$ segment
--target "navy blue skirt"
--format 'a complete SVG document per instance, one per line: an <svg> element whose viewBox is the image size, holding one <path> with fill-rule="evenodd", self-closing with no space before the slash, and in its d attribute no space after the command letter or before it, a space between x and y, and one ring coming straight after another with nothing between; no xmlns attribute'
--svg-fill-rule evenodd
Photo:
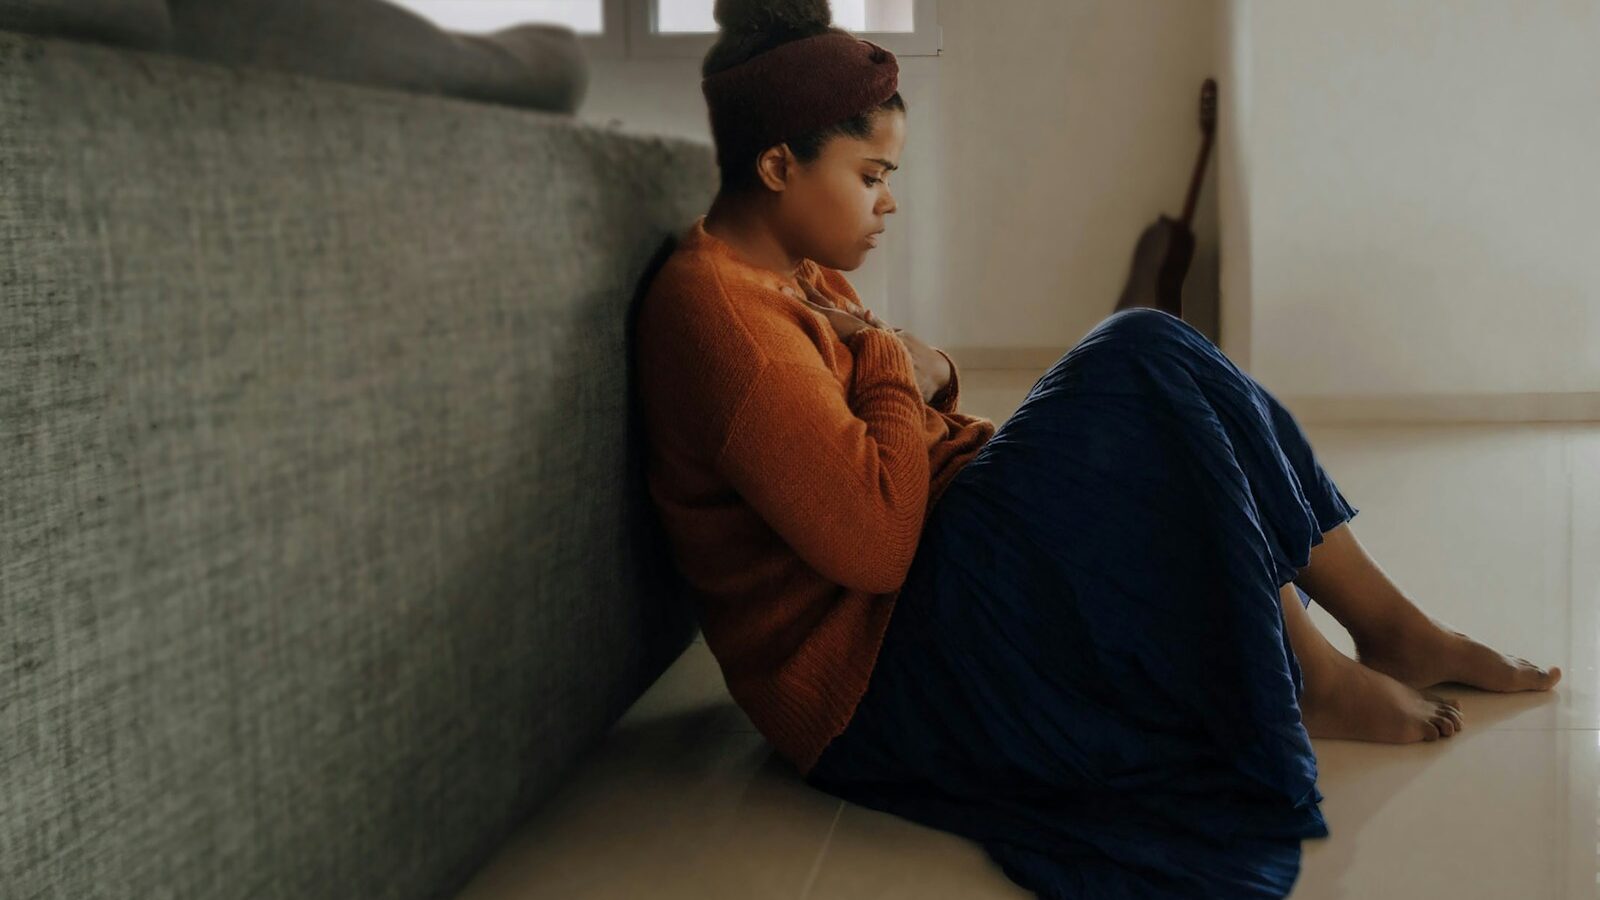
<svg viewBox="0 0 1600 900"><path fill-rule="evenodd" d="M827 746L805 781L831 795L978 841L1009 878L1045 898L1282 898L1300 871L1300 839L1326 836L1313 747L1300 719L1301 672L1287 636L1280 596L1327 531L1357 514L1324 471L1298 424L1278 401L1191 325L1159 309L1135 308L1112 313L1050 367L933 508L866 692L847 729Z"/></svg>

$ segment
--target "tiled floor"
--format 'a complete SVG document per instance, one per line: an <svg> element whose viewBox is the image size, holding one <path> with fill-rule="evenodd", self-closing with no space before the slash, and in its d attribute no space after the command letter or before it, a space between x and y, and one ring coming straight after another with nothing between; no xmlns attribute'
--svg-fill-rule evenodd
<svg viewBox="0 0 1600 900"><path fill-rule="evenodd" d="M1600 615L1600 424L1371 426L1303 424L1327 470L1360 513L1351 527L1392 578L1436 617L1505 651L1564 669L1563 679L1553 692L1502 695L1447 684L1434 690L1462 701L1467 727L1451 738L1406 746L1316 739L1329 838L1308 841L1294 898L1600 898L1600 698L1596 692ZM1010 883L973 843L813 791L776 755L727 696L713 658L698 640L618 724L604 745L467 890L460 900L690 898L814 900L961 900L1031 896ZM1031 374L964 372L962 409L1003 421L1035 379ZM1353 652L1348 635L1315 603L1312 617L1341 651Z"/></svg>

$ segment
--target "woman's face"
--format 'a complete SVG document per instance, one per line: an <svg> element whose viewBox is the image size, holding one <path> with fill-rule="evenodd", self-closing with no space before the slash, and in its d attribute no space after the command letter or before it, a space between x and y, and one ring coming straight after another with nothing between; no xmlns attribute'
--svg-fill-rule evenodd
<svg viewBox="0 0 1600 900"><path fill-rule="evenodd" d="M864 139L843 135L832 137L824 146L818 158L809 163L797 163L783 170L777 200L777 226L788 251L839 271L858 269L881 236L871 236L884 230L886 216L897 209L888 181L900 158L905 138L905 112L887 109L874 115L872 135ZM764 175L772 187L771 169Z"/></svg>

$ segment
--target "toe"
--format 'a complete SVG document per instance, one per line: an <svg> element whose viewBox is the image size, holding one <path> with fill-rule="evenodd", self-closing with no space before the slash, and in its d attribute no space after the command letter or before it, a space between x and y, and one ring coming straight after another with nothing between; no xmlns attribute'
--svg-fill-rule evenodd
<svg viewBox="0 0 1600 900"><path fill-rule="evenodd" d="M1464 720L1460 711L1454 707L1448 706L1440 706L1438 711L1450 720L1453 730L1460 731L1464 726Z"/></svg>
<svg viewBox="0 0 1600 900"><path fill-rule="evenodd" d="M1543 689L1552 685L1559 676L1559 669L1553 670L1548 670L1522 658L1517 658L1519 665L1514 677L1518 688L1525 690L1532 689Z"/></svg>
<svg viewBox="0 0 1600 900"><path fill-rule="evenodd" d="M1422 691L1423 695L1428 699L1434 701L1440 712L1451 715L1455 721L1460 722L1463 717L1459 701L1451 698L1447 698L1429 691Z"/></svg>

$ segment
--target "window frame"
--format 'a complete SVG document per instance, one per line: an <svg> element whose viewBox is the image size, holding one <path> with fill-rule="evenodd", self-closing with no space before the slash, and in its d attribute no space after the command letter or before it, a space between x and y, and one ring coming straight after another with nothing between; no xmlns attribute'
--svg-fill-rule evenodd
<svg viewBox="0 0 1600 900"><path fill-rule="evenodd" d="M631 0L602 0L602 33L598 35L578 33L579 42L589 59L596 60L622 60L628 58L627 24L629 20L628 6Z"/></svg>
<svg viewBox="0 0 1600 900"><path fill-rule="evenodd" d="M653 33L658 0L602 0L603 35L579 35L580 41L590 58L596 60L701 59L717 39L716 33L664 34ZM859 37L876 43L898 56L938 57L942 49L942 32L937 19L937 0L913 0L913 14L917 29L911 32L851 32Z"/></svg>

